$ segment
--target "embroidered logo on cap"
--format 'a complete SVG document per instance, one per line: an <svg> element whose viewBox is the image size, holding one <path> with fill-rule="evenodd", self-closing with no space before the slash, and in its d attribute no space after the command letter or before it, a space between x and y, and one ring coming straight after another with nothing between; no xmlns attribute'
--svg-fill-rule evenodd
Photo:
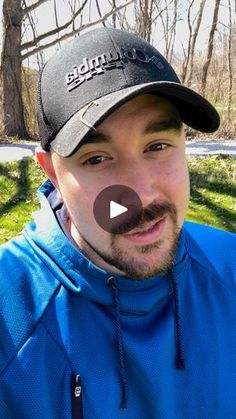
<svg viewBox="0 0 236 419"><path fill-rule="evenodd" d="M127 60L133 61L136 60L145 64L153 63L160 71L164 69L164 65L160 58L154 55L150 57L147 53L133 47L132 50L127 50L123 49L114 51L115 53L110 52L99 55L91 59L83 58L82 63L78 66L74 64L72 72L66 73L66 83L68 87L69 92L73 90L82 84L86 81L92 79L94 76L102 74L106 71L116 68L124 68L124 65Z"/></svg>

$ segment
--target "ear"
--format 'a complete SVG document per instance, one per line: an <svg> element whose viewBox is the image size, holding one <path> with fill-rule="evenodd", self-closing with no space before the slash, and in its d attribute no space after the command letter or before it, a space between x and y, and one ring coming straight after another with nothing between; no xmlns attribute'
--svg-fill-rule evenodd
<svg viewBox="0 0 236 419"><path fill-rule="evenodd" d="M51 153L49 152L44 151L41 147L38 147L35 152L36 159L43 170L56 188L59 189L58 186L57 178L53 164L51 156Z"/></svg>

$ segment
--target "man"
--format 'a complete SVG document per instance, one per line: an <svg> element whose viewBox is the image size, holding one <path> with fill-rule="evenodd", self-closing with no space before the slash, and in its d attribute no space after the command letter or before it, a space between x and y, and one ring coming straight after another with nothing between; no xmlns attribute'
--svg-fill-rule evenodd
<svg viewBox="0 0 236 419"><path fill-rule="evenodd" d="M189 181L184 148L185 137L183 123L204 132L214 132L219 126L218 113L204 98L181 84L170 64L149 44L135 36L118 30L102 28L85 34L70 42L47 63L42 72L40 81L38 115L42 149L37 154L39 163L50 179L39 190L41 208L20 236L2 247L0 261L1 290L0 411L2 418L36 419L40 418L137 419L236 418L235 382L236 378L235 235L205 226L184 222L189 200Z"/></svg>

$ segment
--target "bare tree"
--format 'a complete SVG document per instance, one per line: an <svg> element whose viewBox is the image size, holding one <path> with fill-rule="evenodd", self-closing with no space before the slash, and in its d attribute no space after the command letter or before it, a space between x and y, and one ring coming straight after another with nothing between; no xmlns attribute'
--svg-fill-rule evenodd
<svg viewBox="0 0 236 419"><path fill-rule="evenodd" d="M179 4L178 0L174 0L174 7L173 20L173 24L171 29L170 44L170 51L169 56L170 62L172 62L174 47L176 35L176 27L178 19L178 12L177 14Z"/></svg>
<svg viewBox="0 0 236 419"><path fill-rule="evenodd" d="M188 8L187 15L187 19L189 32L189 36L187 50L186 52L183 46L184 58L182 69L182 78L181 76L183 83L184 83L186 79L187 71L189 62L191 45L192 40L192 36L193 30L191 18L191 10L195 0L191 0Z"/></svg>
<svg viewBox="0 0 236 419"><path fill-rule="evenodd" d="M102 14L100 8L100 6L98 0L95 0L96 5L98 13L100 18L102 18ZM103 26L105 27L106 25L105 26L105 21L102 21Z"/></svg>
<svg viewBox="0 0 236 419"><path fill-rule="evenodd" d="M160 19L163 31L165 43L165 56L167 60L171 63L172 62L176 33L176 27L178 20L178 10L180 5L179 0L165 0L161 1L157 0L155 1L158 12L158 16Z"/></svg>
<svg viewBox="0 0 236 419"><path fill-rule="evenodd" d="M135 15L136 25L135 32L141 37L149 42L150 42L152 27L152 23L154 7L154 0L139 0L135 2Z"/></svg>
<svg viewBox="0 0 236 419"><path fill-rule="evenodd" d="M117 13L122 9L131 4L135 0L129 0L124 4L119 6L115 9L112 8L111 10L99 18L85 24L83 24L76 29L65 33L56 39L50 41L45 44L39 44L44 40L53 36L59 32L55 28L47 32L40 35L35 39L31 41L21 44L21 50L23 51L27 49L28 52L22 53L22 60L23 60L41 51L51 47L57 44L60 42L79 34L86 29L88 29L98 24L104 24L105 21L115 13ZM63 30L68 28L77 16L80 14L88 0L84 0L84 2L80 8L80 13L76 12L74 16L67 22L59 27L59 31L63 31Z"/></svg>
<svg viewBox="0 0 236 419"><path fill-rule="evenodd" d="M196 42L199 32L200 27L202 20L203 13L206 1L207 0L201 0L201 1L197 15L197 18L196 25L193 31L192 38L190 46L189 68L189 71L187 79L187 84L190 85L192 80L193 71L194 57L195 52Z"/></svg>
<svg viewBox="0 0 236 419"><path fill-rule="evenodd" d="M152 43L152 36L155 30L155 26L162 13L164 13L166 6L167 0L135 0L133 13L124 8L122 12L117 14L117 20L121 29L129 32L133 32L147 41ZM177 3L180 0L170 0L171 2L173 1Z"/></svg>
<svg viewBox="0 0 236 419"><path fill-rule="evenodd" d="M10 135L18 135L23 137L27 136L27 132L24 121L23 103L21 94L22 90L21 73L21 57L20 53L21 31L21 25L23 16L20 0L4 0L3 5L3 45L1 61L1 73L3 88L3 121L5 129L5 134Z"/></svg>
<svg viewBox="0 0 236 419"><path fill-rule="evenodd" d="M231 0L228 0L229 14L229 28L228 47L228 63L229 79L228 98L228 119L230 122L231 116L230 114L232 102L232 96L233 80L232 61L232 9Z"/></svg>
<svg viewBox="0 0 236 419"><path fill-rule="evenodd" d="M215 4L214 8L213 19L211 28L209 36L208 44L207 57L203 67L202 77L202 81L201 86L202 94L205 95L206 85L208 72L213 52L214 39L214 35L217 27L219 10L220 2L222 0L215 0Z"/></svg>
<svg viewBox="0 0 236 419"><path fill-rule="evenodd" d="M116 18L117 14L115 13L113 13L112 17L113 27L116 28ZM115 10L116 8L116 0L112 0L113 9Z"/></svg>
<svg viewBox="0 0 236 419"><path fill-rule="evenodd" d="M3 47L1 59L1 75L3 87L3 121L5 134L15 136L24 137L28 136L25 122L22 95L22 81L21 79L22 61L58 43L79 33L83 30L92 26L98 23L104 24L109 17L114 15L124 7L130 4L133 0L126 1L126 3L115 8L115 1L113 1L113 6L111 10L102 16L100 12L99 18L85 24L76 25L76 18L81 16L88 0L83 0L80 6L75 8L75 1L71 7L72 15L70 19L63 24L59 25L57 14L56 1L54 1L54 5L55 27L45 33L38 35L36 29L32 13L42 4L49 0L38 0L27 7L26 0L4 0L3 5L3 11L4 19L3 26L4 30L3 43ZM27 17L32 30L33 37L29 42L22 43L22 23ZM99 12L100 10L98 0L96 0Z"/></svg>
<svg viewBox="0 0 236 419"><path fill-rule="evenodd" d="M188 7L187 16L189 35L187 50L184 50L184 55L185 57L183 62L182 75L182 79L183 83L186 82L189 86L191 83L193 72L193 68L195 48L200 26L201 24L203 12L205 6L206 0L201 0L198 11L192 20L191 15L192 7L194 6L195 0L191 0Z"/></svg>

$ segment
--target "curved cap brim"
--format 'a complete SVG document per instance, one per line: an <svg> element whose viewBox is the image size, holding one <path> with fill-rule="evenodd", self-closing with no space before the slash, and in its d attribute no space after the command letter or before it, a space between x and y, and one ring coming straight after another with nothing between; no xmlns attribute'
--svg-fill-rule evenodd
<svg viewBox="0 0 236 419"><path fill-rule="evenodd" d="M218 113L214 107L204 98L200 95L192 90L178 83L172 82L159 82L141 84L123 89L109 94L98 99L88 104L73 115L61 129L51 143L51 147L62 157L68 157L77 151L81 142L93 127L97 126L120 106L129 100L141 94L150 93L163 97L170 101L177 109L183 122L190 127L202 132L209 133L215 132L219 128L220 122L220 118Z"/></svg>

